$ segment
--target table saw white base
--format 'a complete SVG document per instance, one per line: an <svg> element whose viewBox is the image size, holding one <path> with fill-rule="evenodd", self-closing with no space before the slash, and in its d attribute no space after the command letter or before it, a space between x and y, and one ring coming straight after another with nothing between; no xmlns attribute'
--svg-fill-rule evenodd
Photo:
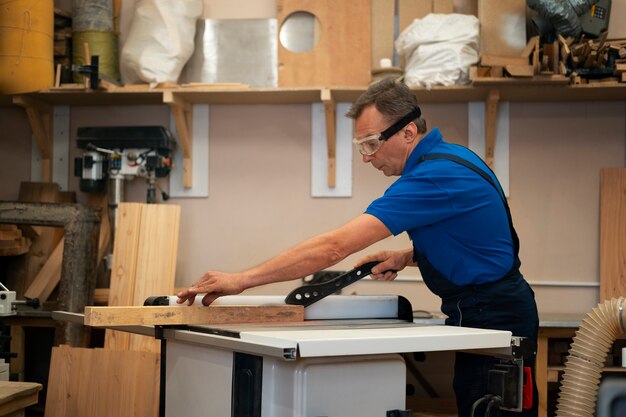
<svg viewBox="0 0 626 417"><path fill-rule="evenodd" d="M406 398L406 373L404 361L399 354L340 357L306 358L293 362L271 357L262 357L261 392L253 392L257 389L249 371L242 371L249 380L243 383L243 391L233 396L235 360L233 352L217 348L177 342L167 343L165 415L169 417L184 415L188 417L220 417L236 415L271 417L310 417L371 416L384 417L387 410L404 409ZM250 404L234 404L237 398ZM256 395L261 404L254 404Z"/></svg>

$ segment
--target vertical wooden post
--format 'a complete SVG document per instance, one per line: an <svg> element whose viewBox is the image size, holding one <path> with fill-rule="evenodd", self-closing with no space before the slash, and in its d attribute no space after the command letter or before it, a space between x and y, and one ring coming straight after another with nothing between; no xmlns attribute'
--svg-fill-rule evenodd
<svg viewBox="0 0 626 417"><path fill-rule="evenodd" d="M332 92L328 89L322 89L321 94L321 99L324 104L325 114L325 121L327 145L328 173L328 188L336 188L336 105L332 97Z"/></svg>
<svg viewBox="0 0 626 417"><path fill-rule="evenodd" d="M494 89L489 91L486 104L485 119L485 161L490 168L494 170L494 160L495 148L497 121L499 98L500 96L499 91Z"/></svg>

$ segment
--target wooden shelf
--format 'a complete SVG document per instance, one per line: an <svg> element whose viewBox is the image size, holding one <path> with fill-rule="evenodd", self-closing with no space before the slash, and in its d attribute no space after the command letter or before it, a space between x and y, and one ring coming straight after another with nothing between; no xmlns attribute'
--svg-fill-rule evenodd
<svg viewBox="0 0 626 417"><path fill-rule="evenodd" d="M258 104L308 104L322 101L321 92L329 89L335 102L353 102L367 89L363 87L314 87L292 88L168 88L117 89L110 91L77 91L47 90L26 94L26 96L54 105L98 106L157 105L163 104L163 94L168 91L192 104L231 104L235 105ZM430 89L420 88L413 89L420 103L444 103L478 101L485 101L492 89L499 89L501 101L555 102L560 101L626 101L626 83L613 82L575 85L565 85L554 83L524 81L523 79L512 79L494 83L482 83L478 85L456 86L436 86ZM13 105L13 95L0 95L0 105Z"/></svg>
<svg viewBox="0 0 626 417"><path fill-rule="evenodd" d="M191 168L192 151L190 134L193 124L191 107L195 104L246 105L268 104L272 105L324 103L326 119L328 148L328 175L329 187L334 187L335 181L334 153L335 147L335 104L343 102L352 103L366 90L366 86L342 87L262 88L245 88L229 85L216 85L203 87L149 88L145 86L122 87L107 91L63 90L55 89L19 95L0 95L0 106L20 105L26 109L44 161L44 178L50 177L52 171L50 153L52 140L49 134L51 123L51 110L53 105L78 106L116 106L169 105L174 113L181 146L184 154L183 165L184 175L183 184L186 189L192 187ZM549 79L535 80L519 78L483 80L479 83L463 86L437 86L430 89L420 88L413 89L419 103L445 103L482 101L486 102L485 123L486 160L490 164L493 159L495 140L495 128L499 103L503 101L549 102L592 101L626 101L626 83L613 82L578 85L563 85L564 80L553 81Z"/></svg>

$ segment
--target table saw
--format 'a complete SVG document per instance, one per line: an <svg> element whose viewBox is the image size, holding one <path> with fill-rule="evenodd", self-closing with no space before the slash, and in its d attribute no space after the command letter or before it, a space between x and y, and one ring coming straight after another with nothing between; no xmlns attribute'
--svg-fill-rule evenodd
<svg viewBox="0 0 626 417"><path fill-rule="evenodd" d="M340 289L369 274L376 263L368 263L326 282L306 285L295 289L287 296L258 296L244 295L220 297L208 307L202 306L200 294L195 299L194 306L177 305L176 296L155 296L147 298L143 307L90 307L85 309L84 324L109 327L115 323L117 329L155 336L161 341L160 415L165 416L208 417L402 417L412 415L406 408L406 369L402 353L442 351L469 351L501 357L505 368L494 372L494 388L501 391L503 409L522 410L523 341L506 331L419 324L414 322L412 306L406 298L395 295L356 296L333 295Z"/></svg>
<svg viewBox="0 0 626 417"><path fill-rule="evenodd" d="M413 323L410 303L400 296L336 296L327 297L305 308L305 321L297 323L194 325L162 329L162 371L161 388L165 416L170 417L183 413L187 416L278 417L326 417L336 416L383 417L389 412L405 410L406 392L406 369L401 353L418 352L472 350L510 354L512 338L511 332L446 326L431 326ZM212 305L269 305L285 302L281 296L228 296L219 298Z"/></svg>

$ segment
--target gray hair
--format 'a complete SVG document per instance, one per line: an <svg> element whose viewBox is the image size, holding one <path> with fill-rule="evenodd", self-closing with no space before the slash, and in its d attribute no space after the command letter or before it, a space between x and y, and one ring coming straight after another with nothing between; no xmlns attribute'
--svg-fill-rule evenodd
<svg viewBox="0 0 626 417"><path fill-rule="evenodd" d="M387 77L369 86L367 90L359 97L346 114L346 116L352 119L357 119L362 113L365 107L372 105L380 112L387 121L394 123L411 112L418 106L416 96L404 82L397 78L393 77ZM420 134L427 131L426 121L421 116L414 120Z"/></svg>

